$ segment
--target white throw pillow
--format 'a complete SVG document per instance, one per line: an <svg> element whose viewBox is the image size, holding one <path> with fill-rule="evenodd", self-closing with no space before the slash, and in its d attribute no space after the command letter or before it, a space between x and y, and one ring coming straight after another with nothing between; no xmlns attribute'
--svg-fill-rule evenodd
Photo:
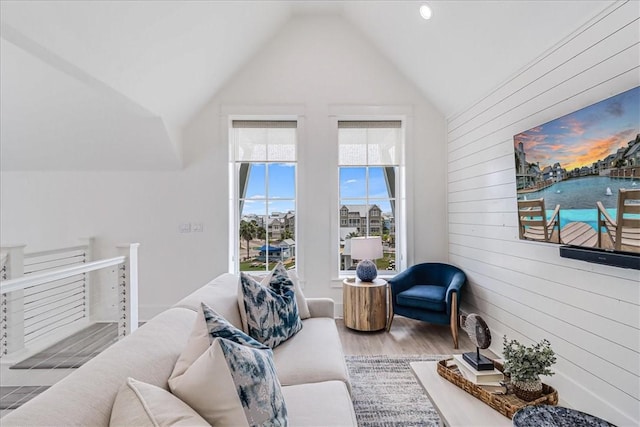
<svg viewBox="0 0 640 427"><path fill-rule="evenodd" d="M271 274L268 286L263 285L244 273L240 273L239 288L239 303L244 325L246 321L248 335L269 347L274 348L296 334L303 326L298 311L293 282L288 275L282 263L278 263Z"/></svg>
<svg viewBox="0 0 640 427"><path fill-rule="evenodd" d="M270 349L259 349L239 344L223 338L216 338L208 349L188 368L184 374L172 383L172 392L194 409L208 422L216 426L287 426L287 412L279 381L277 377Z"/></svg>
<svg viewBox="0 0 640 427"><path fill-rule="evenodd" d="M135 426L140 427L150 427L181 426L188 427L211 426L197 412L172 394L162 388L133 379L128 377L126 382L120 387L113 406L110 421L110 426L123 427Z"/></svg>
<svg viewBox="0 0 640 427"><path fill-rule="evenodd" d="M210 346L214 338L219 337L226 338L239 343L263 349L267 347L258 342L235 327L226 320L205 303L201 303L191 334L185 347L178 359L169 379L169 385L171 386L173 380L183 374L193 362L205 352Z"/></svg>

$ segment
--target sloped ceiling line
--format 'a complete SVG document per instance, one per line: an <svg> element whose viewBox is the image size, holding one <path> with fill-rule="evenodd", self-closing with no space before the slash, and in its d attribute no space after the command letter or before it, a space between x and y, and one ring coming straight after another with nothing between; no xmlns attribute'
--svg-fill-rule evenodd
<svg viewBox="0 0 640 427"><path fill-rule="evenodd" d="M99 91L111 98L122 107L128 108L131 112L144 116L156 116L155 114L86 72L75 65L47 49L18 31L9 24L2 22L0 26L0 36L7 41L11 43L52 67L89 86L92 90Z"/></svg>

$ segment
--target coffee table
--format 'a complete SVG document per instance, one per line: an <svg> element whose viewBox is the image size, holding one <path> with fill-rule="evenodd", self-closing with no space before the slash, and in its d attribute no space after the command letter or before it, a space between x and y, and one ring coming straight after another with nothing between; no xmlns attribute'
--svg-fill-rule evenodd
<svg viewBox="0 0 640 427"><path fill-rule="evenodd" d="M458 426L471 427L475 426L482 427L490 426L495 427L506 426L512 426L512 421L481 401L440 376L437 372L437 362L414 362L410 363L412 370L439 414L443 425L454 427Z"/></svg>

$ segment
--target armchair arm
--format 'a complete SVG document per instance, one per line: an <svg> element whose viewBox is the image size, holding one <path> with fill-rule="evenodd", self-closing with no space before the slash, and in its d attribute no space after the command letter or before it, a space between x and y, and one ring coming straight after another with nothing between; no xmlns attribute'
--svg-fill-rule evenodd
<svg viewBox="0 0 640 427"><path fill-rule="evenodd" d="M393 296L397 294L404 291L417 284L417 276L415 272L415 266L413 266L387 280Z"/></svg>
<svg viewBox="0 0 640 427"><path fill-rule="evenodd" d="M451 280L447 289L446 296L447 314L451 315L452 294L457 293L458 307L460 303L460 292L462 288L466 281L466 276L463 272L459 271L452 276Z"/></svg>

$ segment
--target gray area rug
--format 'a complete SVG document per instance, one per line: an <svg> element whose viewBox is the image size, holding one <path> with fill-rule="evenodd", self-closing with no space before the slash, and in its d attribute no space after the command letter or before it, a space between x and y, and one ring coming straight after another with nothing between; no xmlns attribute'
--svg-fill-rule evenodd
<svg viewBox="0 0 640 427"><path fill-rule="evenodd" d="M377 355L373 356L345 356L352 386L352 398L359 427L404 426L439 426L440 418L411 370L410 363L417 361L434 361L444 359L451 356L427 355Z"/></svg>
<svg viewBox="0 0 640 427"><path fill-rule="evenodd" d="M0 410L11 410L16 409L20 406L44 391L50 387L46 386L20 386L18 387L0 387ZM2 425L1 420L0 425Z"/></svg>
<svg viewBox="0 0 640 427"><path fill-rule="evenodd" d="M10 369L55 369L78 368L117 341L118 337L117 323L94 323L86 328L66 338L30 357L10 367Z"/></svg>

